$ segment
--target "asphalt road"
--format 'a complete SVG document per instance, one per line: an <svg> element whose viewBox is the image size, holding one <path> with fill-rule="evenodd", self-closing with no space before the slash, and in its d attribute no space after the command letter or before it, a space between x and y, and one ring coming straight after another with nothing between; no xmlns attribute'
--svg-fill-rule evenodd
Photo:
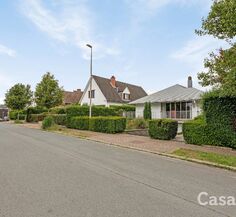
<svg viewBox="0 0 236 217"><path fill-rule="evenodd" d="M116 217L120 216L143 217L201 217L236 216L236 206L202 206L198 204L197 197L200 192L205 191L212 195L218 196L223 195L227 196L232 195L236 196L236 173L220 169L146 153L125 149L91 141L26 128L0 122L0 217L45 217L49 216L68 217Z"/></svg>

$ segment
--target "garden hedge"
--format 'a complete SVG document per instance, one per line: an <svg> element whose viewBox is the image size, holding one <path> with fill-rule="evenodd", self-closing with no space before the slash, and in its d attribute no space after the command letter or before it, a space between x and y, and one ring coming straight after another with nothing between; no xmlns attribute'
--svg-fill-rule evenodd
<svg viewBox="0 0 236 217"><path fill-rule="evenodd" d="M65 126L67 123L67 115L63 114L53 114L49 115L54 119L55 124L61 125Z"/></svg>
<svg viewBox="0 0 236 217"><path fill-rule="evenodd" d="M165 140L170 140L175 138L177 134L178 124L178 122L170 119L157 119L153 120L150 120L149 123L149 135L151 138Z"/></svg>
<svg viewBox="0 0 236 217"><path fill-rule="evenodd" d="M46 116L48 116L48 113L44 112L46 113L36 114L31 114L27 116L27 122L36 122L43 121Z"/></svg>
<svg viewBox="0 0 236 217"><path fill-rule="evenodd" d="M186 142L190 144L204 145L210 145L223 146L227 147L236 148L236 97L228 96L221 96L215 92L211 92L204 95L202 100L203 106L203 114L202 118L191 121L185 122L183 125L183 135Z"/></svg>
<svg viewBox="0 0 236 217"><path fill-rule="evenodd" d="M69 128L83 130L88 130L89 128L89 117L84 116L82 117L71 117L67 119L67 124L65 125Z"/></svg>
<svg viewBox="0 0 236 217"><path fill-rule="evenodd" d="M59 107L55 107L50 109L49 112L51 114L66 114L66 107L65 106L61 107L63 106Z"/></svg>
<svg viewBox="0 0 236 217"><path fill-rule="evenodd" d="M67 117L80 116L88 116L89 112L89 106L85 106L73 105L74 106L70 106L66 107L66 114L69 116ZM118 114L117 110L113 108L98 106L92 106L92 116L117 116Z"/></svg>
<svg viewBox="0 0 236 217"><path fill-rule="evenodd" d="M188 144L205 145L212 145L236 148L236 132L235 132L230 129L226 127L212 124L208 124L203 120L192 120L194 121L190 121L183 123L183 135L185 140Z"/></svg>
<svg viewBox="0 0 236 217"><path fill-rule="evenodd" d="M91 117L89 121L89 130L97 132L112 133L119 133L124 131L126 127L126 118L120 117Z"/></svg>
<svg viewBox="0 0 236 217"><path fill-rule="evenodd" d="M48 112L48 109L47 108L37 107L30 107L26 109L26 121L29 122L35 122L39 121L37 117L38 117L37 115L41 116L40 115L40 114ZM44 120L40 118L42 117L39 117L40 121ZM33 116L33 117L31 116L32 114ZM44 117L45 117L44 115L43 119Z"/></svg>

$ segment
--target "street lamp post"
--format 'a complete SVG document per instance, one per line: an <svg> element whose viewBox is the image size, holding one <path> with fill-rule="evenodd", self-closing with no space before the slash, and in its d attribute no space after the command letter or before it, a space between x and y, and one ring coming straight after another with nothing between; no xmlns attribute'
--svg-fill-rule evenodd
<svg viewBox="0 0 236 217"><path fill-rule="evenodd" d="M89 107L89 116L91 119L92 113L92 91L91 93L92 89L92 46L89 44L85 45L91 49L91 53L90 66L90 92L89 96L90 100Z"/></svg>

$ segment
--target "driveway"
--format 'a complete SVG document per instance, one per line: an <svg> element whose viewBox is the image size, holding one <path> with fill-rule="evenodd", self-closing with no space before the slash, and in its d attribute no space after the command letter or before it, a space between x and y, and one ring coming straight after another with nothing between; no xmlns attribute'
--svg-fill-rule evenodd
<svg viewBox="0 0 236 217"><path fill-rule="evenodd" d="M205 191L210 195L221 196L227 196L232 195L236 198L236 173L206 166L160 156L107 145L91 141L45 132L39 130L24 128L14 125L0 123L0 217L36 217L43 216L76 217L80 216L89 217L113 217L123 216L142 217L202 217L235 216L236 206L200 206L197 201L197 197L200 192Z"/></svg>

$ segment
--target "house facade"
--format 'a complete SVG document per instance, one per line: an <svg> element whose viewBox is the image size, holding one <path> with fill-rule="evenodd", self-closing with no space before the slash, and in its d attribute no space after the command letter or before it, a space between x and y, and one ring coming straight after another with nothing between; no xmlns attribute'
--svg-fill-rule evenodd
<svg viewBox="0 0 236 217"><path fill-rule="evenodd" d="M142 118L143 114L144 106L145 102L151 102L152 114L153 119L163 118L167 118L179 120L184 120L193 119L201 113L200 102L201 96L203 93L202 91L192 87L192 79L190 76L188 79L188 86L186 87L177 84L155 93L132 102L129 104L134 104L136 107L136 117Z"/></svg>
<svg viewBox="0 0 236 217"><path fill-rule="evenodd" d="M91 93L90 92L90 79L88 82L86 86L82 96L80 100L80 105L85 105L90 103L90 93L91 97L92 105L101 105L109 107L111 105L120 105L128 103L143 97L148 95L147 94L142 87L118 81L117 81L115 77L113 76L109 79L94 75L93 75L91 79L92 79L92 84Z"/></svg>

